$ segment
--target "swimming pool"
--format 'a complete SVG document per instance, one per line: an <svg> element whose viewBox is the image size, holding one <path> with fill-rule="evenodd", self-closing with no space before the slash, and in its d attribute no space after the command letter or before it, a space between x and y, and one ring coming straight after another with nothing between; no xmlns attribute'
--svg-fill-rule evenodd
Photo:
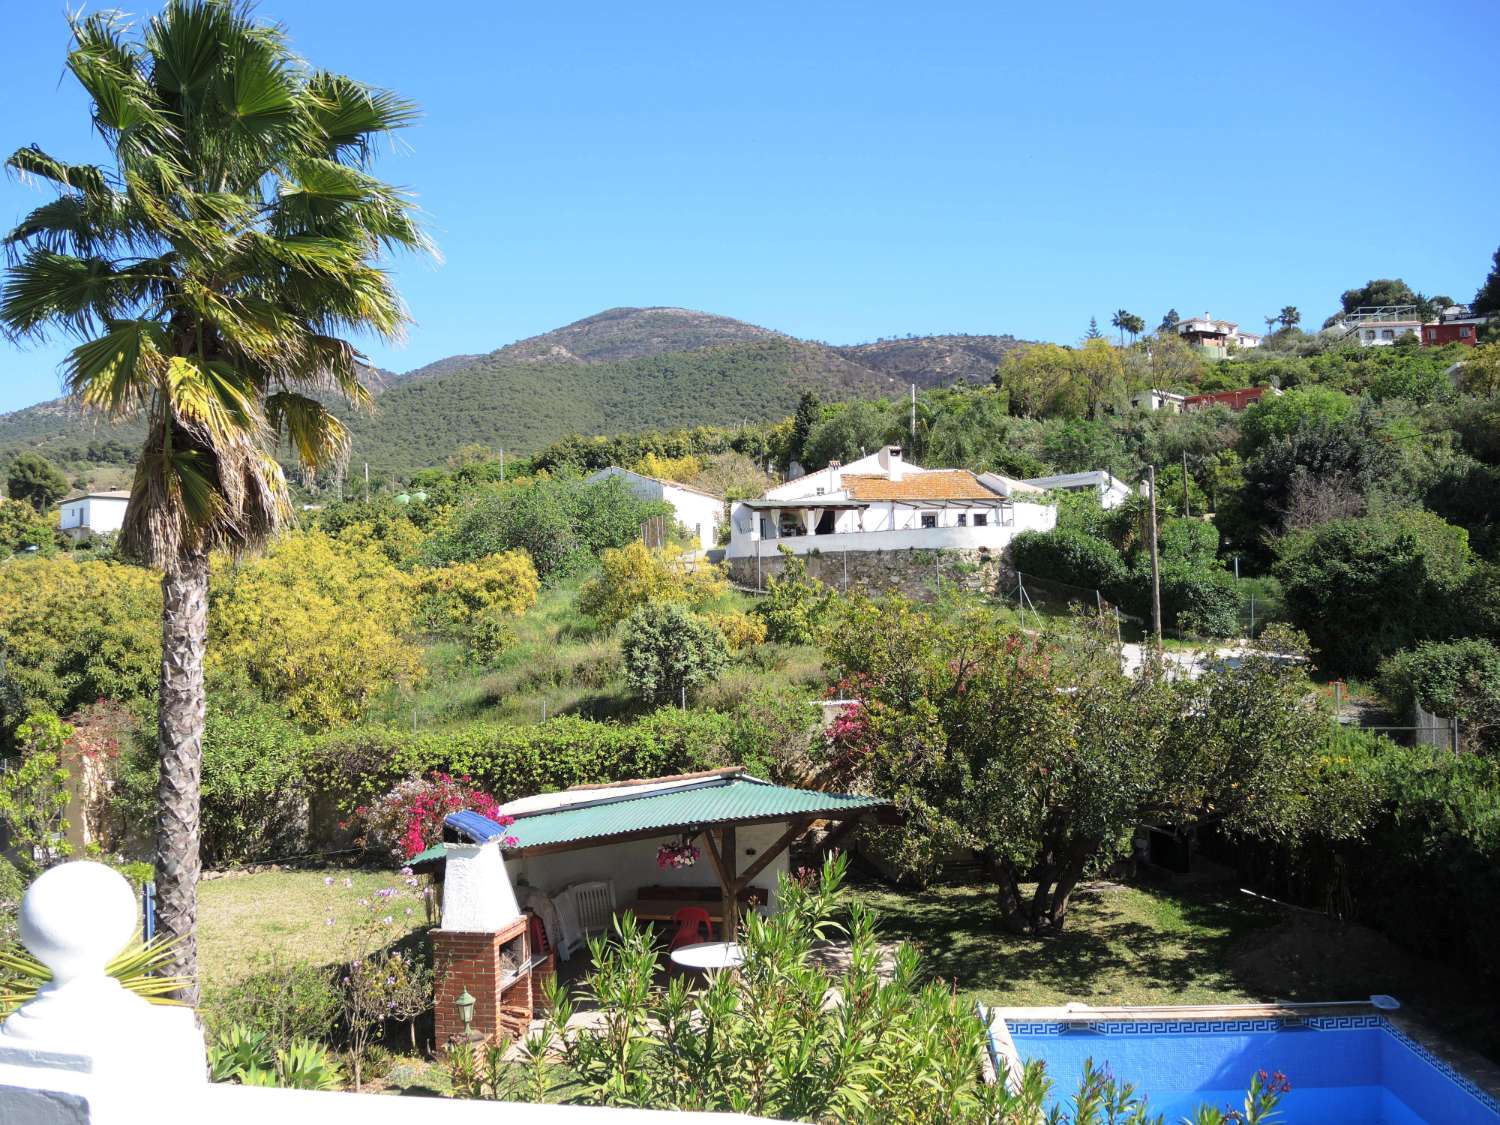
<svg viewBox="0 0 1500 1125"><path fill-rule="evenodd" d="M1202 1103L1240 1108L1253 1073L1283 1071L1293 1088L1282 1100L1279 1125L1338 1122L1342 1125L1482 1125L1500 1124L1500 1104L1381 1015L1311 1016L1289 1023L1279 1019L1130 1018L1026 1019L1010 1013L1002 1022L997 1014L991 1025L991 1051L1003 1057L1003 1040L1007 1031L1021 1060L1044 1060L1057 1104L1067 1107L1088 1059L1149 1098L1151 1111L1174 1123Z"/></svg>

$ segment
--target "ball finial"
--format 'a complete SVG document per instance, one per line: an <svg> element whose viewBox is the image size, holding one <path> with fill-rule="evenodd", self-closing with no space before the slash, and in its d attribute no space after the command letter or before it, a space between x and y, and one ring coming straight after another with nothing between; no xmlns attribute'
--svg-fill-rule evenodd
<svg viewBox="0 0 1500 1125"><path fill-rule="evenodd" d="M128 944L136 925L135 897L127 880L105 865L89 861L66 862L45 872L31 884L21 900L18 923L20 937L27 949L52 971L54 980L59 986L79 977L102 975L108 962Z"/></svg>

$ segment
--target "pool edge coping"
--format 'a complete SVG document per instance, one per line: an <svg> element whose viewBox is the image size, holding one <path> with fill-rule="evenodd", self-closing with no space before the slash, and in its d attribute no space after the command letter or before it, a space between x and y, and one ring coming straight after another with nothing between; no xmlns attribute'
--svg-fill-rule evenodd
<svg viewBox="0 0 1500 1125"><path fill-rule="evenodd" d="M1500 1117L1500 1066L1466 1047L1455 1044L1408 1014L1381 1010L1370 1004L1346 1003L1321 1004L1149 1005L1100 1006L1077 1003L1061 1006L980 1006L987 1021L987 1044L997 1068L1001 1060L1021 1065L1010 1027L1011 1022L1061 1023L1175 1019L1183 1021L1286 1020L1301 1022L1339 1018L1374 1019L1392 1037L1423 1058Z"/></svg>

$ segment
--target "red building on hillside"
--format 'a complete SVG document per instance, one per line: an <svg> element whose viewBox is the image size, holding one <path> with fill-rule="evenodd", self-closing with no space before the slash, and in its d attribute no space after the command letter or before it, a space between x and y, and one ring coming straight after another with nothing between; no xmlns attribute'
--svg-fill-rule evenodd
<svg viewBox="0 0 1500 1125"><path fill-rule="evenodd" d="M1251 404L1260 400L1268 391L1274 394L1280 394L1274 388L1260 387L1253 387L1226 391L1189 395L1185 397L1183 409L1189 411L1208 408L1214 406L1224 406L1235 412L1243 411Z"/></svg>

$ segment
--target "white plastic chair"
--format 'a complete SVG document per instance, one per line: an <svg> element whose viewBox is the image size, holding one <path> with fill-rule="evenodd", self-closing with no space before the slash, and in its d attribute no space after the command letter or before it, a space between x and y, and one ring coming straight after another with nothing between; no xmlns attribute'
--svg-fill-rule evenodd
<svg viewBox="0 0 1500 1125"><path fill-rule="evenodd" d="M609 880L578 882L565 888L555 898L564 938L557 952L565 959L569 959L576 950L585 946L590 936L607 932L611 926L615 905L613 882Z"/></svg>

